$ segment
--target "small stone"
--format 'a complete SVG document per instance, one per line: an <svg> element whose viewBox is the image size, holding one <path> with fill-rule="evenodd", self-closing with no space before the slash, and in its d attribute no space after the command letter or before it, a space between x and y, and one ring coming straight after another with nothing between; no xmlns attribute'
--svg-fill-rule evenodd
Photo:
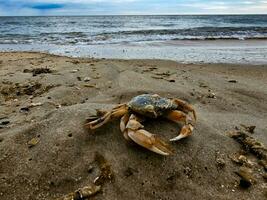
<svg viewBox="0 0 267 200"><path fill-rule="evenodd" d="M36 102L38 103L31 103L30 106L31 107L41 106L43 104L40 102Z"/></svg>
<svg viewBox="0 0 267 200"><path fill-rule="evenodd" d="M173 79L168 79L167 81L171 82L175 82L175 80Z"/></svg>
<svg viewBox="0 0 267 200"><path fill-rule="evenodd" d="M37 144L39 143L40 139L38 138L32 138L29 142L28 140L28 144L27 142L29 148L31 148Z"/></svg>
<svg viewBox="0 0 267 200"><path fill-rule="evenodd" d="M29 107L23 107L19 110L22 112L29 112L30 108L29 110Z"/></svg>
<svg viewBox="0 0 267 200"><path fill-rule="evenodd" d="M75 73L79 71L78 69L75 69L70 71L71 73Z"/></svg>
<svg viewBox="0 0 267 200"><path fill-rule="evenodd" d="M209 93L207 97L210 98L216 99L216 97L215 93L211 93L213 92Z"/></svg>
<svg viewBox="0 0 267 200"><path fill-rule="evenodd" d="M10 121L8 120L4 120L0 122L0 125L6 125L10 123Z"/></svg>
<svg viewBox="0 0 267 200"><path fill-rule="evenodd" d="M80 81L82 80L81 77L77 77L77 80Z"/></svg>
<svg viewBox="0 0 267 200"><path fill-rule="evenodd" d="M228 80L228 82L233 83L237 83L237 80Z"/></svg>
<svg viewBox="0 0 267 200"><path fill-rule="evenodd" d="M84 80L84 82L88 82L92 79L89 77L85 77Z"/></svg>

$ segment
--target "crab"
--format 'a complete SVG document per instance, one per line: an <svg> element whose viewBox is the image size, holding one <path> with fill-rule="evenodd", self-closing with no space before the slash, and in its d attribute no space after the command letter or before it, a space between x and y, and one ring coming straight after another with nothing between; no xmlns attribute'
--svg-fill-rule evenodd
<svg viewBox="0 0 267 200"><path fill-rule="evenodd" d="M196 113L192 106L186 102L180 99L170 99L162 97L156 94L143 94L134 97L127 103L119 105L115 107L110 111L98 111L98 115L89 117L89 122L86 123L85 126L92 130L98 128L102 126L111 120L117 118L121 118L120 123L120 129L123 134L124 138L129 141L133 141L149 150L162 155L169 155L174 153L173 149L170 145L170 143L161 138L157 135L151 133L144 129L144 127L141 123L147 118L154 118L163 117L168 119L176 123L182 122L183 124L179 134L175 137L169 140L172 142L185 138L191 135L196 121Z"/></svg>

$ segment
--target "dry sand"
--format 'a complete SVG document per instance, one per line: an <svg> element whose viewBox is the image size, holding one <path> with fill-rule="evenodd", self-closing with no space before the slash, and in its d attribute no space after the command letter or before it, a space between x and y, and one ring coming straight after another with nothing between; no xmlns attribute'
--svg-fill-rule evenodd
<svg viewBox="0 0 267 200"><path fill-rule="evenodd" d="M267 145L267 66L261 66L213 64L180 64L171 61L149 60L115 60L77 59L46 54L26 53L0 53L0 200L21 199L56 199L85 186L90 185L100 172L99 162L95 159L95 155L100 155L112 171L112 180L104 183L100 193L91 199L191 199L245 199L267 199L267 185L263 177L265 173L255 157L249 154L244 155L250 159L255 182L246 190L239 186L240 177L235 173L241 167L229 158L242 149L240 145L224 133L242 124L256 126L255 132L252 136L264 144ZM198 118L194 133L191 137L172 144L177 153L172 156L164 157L148 151L137 145L126 142L120 132L118 119L93 132L86 130L83 126L87 117L95 113L95 109L109 109L119 103L127 102L134 96L143 93L156 93L166 97L177 97L188 101L195 107ZM145 123L147 130L167 138L177 135L180 126L161 119ZM42 67L51 69L42 71L30 71Z"/></svg>

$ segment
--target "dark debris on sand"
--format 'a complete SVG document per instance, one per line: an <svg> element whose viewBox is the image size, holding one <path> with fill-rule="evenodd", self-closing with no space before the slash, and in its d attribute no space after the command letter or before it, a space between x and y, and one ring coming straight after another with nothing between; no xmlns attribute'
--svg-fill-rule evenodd
<svg viewBox="0 0 267 200"><path fill-rule="evenodd" d="M97 152L96 151L95 157L95 161L100 169L101 173L100 174L94 181L95 184L98 185L103 185L105 182L113 180L114 176L110 165L104 157L104 156Z"/></svg>
<svg viewBox="0 0 267 200"><path fill-rule="evenodd" d="M227 134L234 139L243 146L246 151L250 152L255 155L258 159L266 161L267 159L267 148L265 148L263 144L259 142L254 138L245 133L246 132L240 131L233 131Z"/></svg>
<svg viewBox="0 0 267 200"><path fill-rule="evenodd" d="M29 83L18 84L20 83L10 84L2 84L0 87L0 94L1 94L5 97L6 101L8 99L13 99L19 96L28 95L32 95L34 96L42 94L48 91L52 88L56 86L52 85L43 86L41 83L37 82L27 82Z"/></svg>
<svg viewBox="0 0 267 200"><path fill-rule="evenodd" d="M257 167L256 163L251 162L245 154L251 153L256 156L258 160L258 164L262 166L264 169L266 173L267 169L267 149L261 142L257 141L254 137L250 136L245 132L240 130L236 130L228 133L226 134L232 138L242 145L243 149L243 153L241 154L236 154L231 156L232 161L236 163L241 165L241 167L239 167L239 170L235 172L240 178L239 186L243 188L248 188L252 185L256 183L255 175L262 171L259 167ZM252 133L251 129L245 129L246 131ZM265 173L261 173L262 177L264 178ZM252 126L254 132L255 126ZM256 171L255 168L259 168ZM249 126L244 126L247 127Z"/></svg>
<svg viewBox="0 0 267 200"><path fill-rule="evenodd" d="M33 77L34 76L41 74L52 73L53 71L51 69L47 68L37 68L33 69L24 69L23 72L26 73L32 73Z"/></svg>

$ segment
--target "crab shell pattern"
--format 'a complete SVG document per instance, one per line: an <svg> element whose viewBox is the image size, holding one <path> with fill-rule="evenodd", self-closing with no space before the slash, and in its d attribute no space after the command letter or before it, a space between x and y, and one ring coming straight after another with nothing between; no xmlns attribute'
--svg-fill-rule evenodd
<svg viewBox="0 0 267 200"><path fill-rule="evenodd" d="M121 118L120 124L120 128L126 140L131 140L140 145L152 151L162 155L169 155L173 153L173 151L169 143L160 138L156 135L146 131L141 123L146 117L151 118L164 117L172 121L178 123L182 121L183 125L179 134L179 135L169 140L172 141L176 141L191 135L193 130L196 119L196 113L192 106L184 101L177 99L170 99L161 97L156 94L144 94L131 98L133 99L126 104L121 104L115 107L110 111L98 111L98 116L91 116L88 123L86 123L86 127L88 127L91 129L96 129L107 123L109 121L115 118Z"/></svg>

